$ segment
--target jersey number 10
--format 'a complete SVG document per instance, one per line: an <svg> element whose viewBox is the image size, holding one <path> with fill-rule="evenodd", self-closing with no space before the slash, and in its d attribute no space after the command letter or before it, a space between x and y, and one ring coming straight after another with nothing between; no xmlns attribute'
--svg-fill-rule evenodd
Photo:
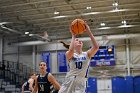
<svg viewBox="0 0 140 93"><path fill-rule="evenodd" d="M82 69L82 62L75 62L76 68L81 69Z"/></svg>

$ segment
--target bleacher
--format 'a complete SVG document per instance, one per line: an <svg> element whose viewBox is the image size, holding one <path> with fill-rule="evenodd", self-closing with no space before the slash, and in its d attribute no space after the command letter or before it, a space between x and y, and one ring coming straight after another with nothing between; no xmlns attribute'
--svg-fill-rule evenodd
<svg viewBox="0 0 140 93"><path fill-rule="evenodd" d="M12 62L3 60L3 62L0 62L0 93L20 93L21 91L21 87L24 82L28 79L29 75L29 73L33 70L29 68L31 67L27 67L27 66L17 62Z"/></svg>

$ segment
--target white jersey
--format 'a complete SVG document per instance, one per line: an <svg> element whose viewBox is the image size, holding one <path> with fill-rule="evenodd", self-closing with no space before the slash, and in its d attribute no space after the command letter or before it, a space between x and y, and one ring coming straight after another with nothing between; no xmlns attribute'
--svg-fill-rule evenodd
<svg viewBox="0 0 140 93"><path fill-rule="evenodd" d="M79 55L75 53L74 53L73 57L68 61L70 61L69 64L70 69L66 76L65 80L61 86L61 87L58 93L85 93L86 83L86 78L85 78L87 71L90 61L89 56L88 58L87 52L83 52Z"/></svg>
<svg viewBox="0 0 140 93"><path fill-rule="evenodd" d="M79 55L75 53L74 53L73 57L69 60L70 62L69 63L69 67L70 67L69 71L66 76L67 77L74 76L78 76L85 77L86 75L87 70L90 62L90 60L87 54L87 52L83 52Z"/></svg>

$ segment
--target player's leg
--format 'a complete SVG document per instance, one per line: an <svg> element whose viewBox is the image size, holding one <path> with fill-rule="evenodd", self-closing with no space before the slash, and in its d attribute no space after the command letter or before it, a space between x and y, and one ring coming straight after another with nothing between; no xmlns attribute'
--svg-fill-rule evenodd
<svg viewBox="0 0 140 93"><path fill-rule="evenodd" d="M81 78L79 77L75 79L75 85L76 83L75 88L75 92L73 93L85 93L86 85L86 79L85 78Z"/></svg>
<svg viewBox="0 0 140 93"><path fill-rule="evenodd" d="M66 78L64 83L62 85L58 93L74 93L71 91L74 91L74 87L75 79L74 77L69 77L71 78Z"/></svg>

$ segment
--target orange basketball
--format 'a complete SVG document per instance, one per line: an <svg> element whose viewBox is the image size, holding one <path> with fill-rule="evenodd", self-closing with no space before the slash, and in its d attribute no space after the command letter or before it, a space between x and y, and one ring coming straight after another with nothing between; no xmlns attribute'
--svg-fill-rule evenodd
<svg viewBox="0 0 140 93"><path fill-rule="evenodd" d="M73 22L71 24L71 29L74 34L82 34L86 29L85 21L81 19L77 19L73 20Z"/></svg>

